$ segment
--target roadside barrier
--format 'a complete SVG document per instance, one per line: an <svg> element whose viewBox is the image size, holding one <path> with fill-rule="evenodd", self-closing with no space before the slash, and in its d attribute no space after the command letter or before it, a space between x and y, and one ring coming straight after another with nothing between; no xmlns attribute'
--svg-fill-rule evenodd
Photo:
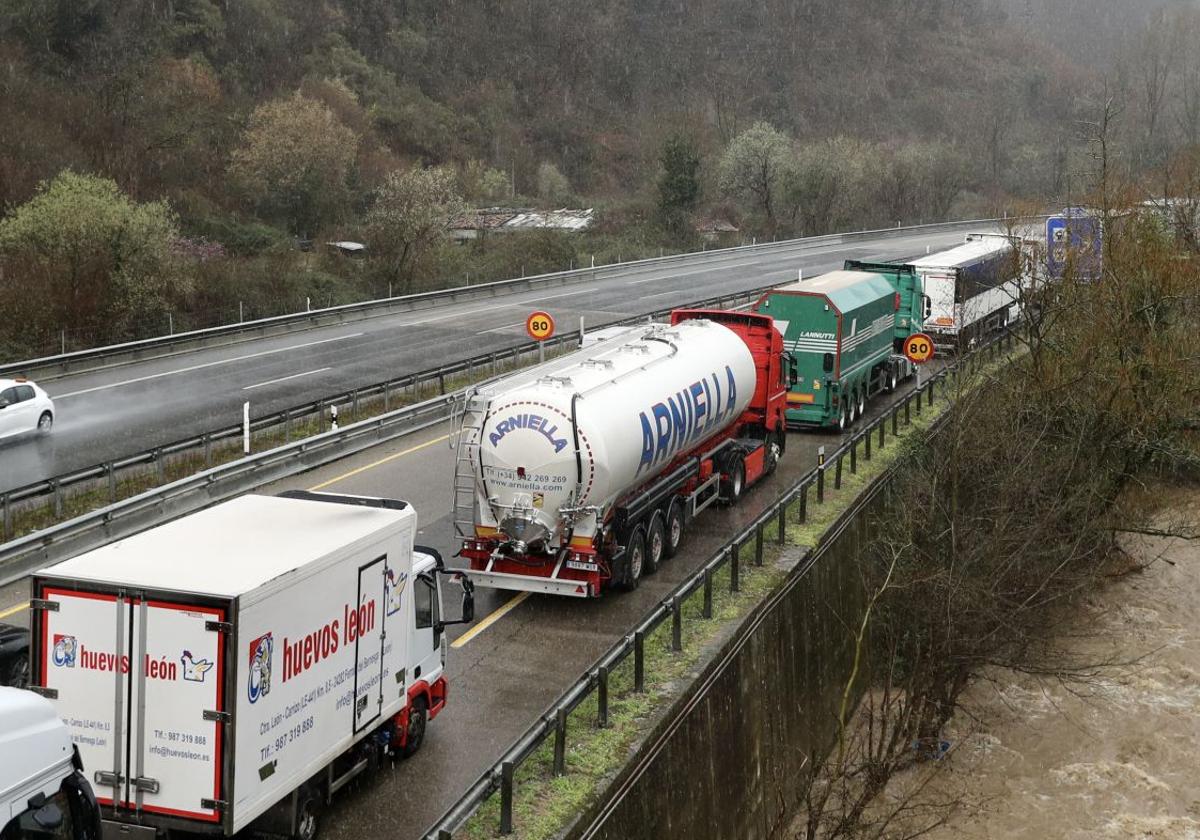
<svg viewBox="0 0 1200 840"><path fill-rule="evenodd" d="M35 379L59 376L150 359L203 348L226 345L318 327L348 323L396 313L428 309L441 304L494 297L521 291L548 288L623 274L651 271L666 265L691 262L704 263L723 257L818 246L862 239L887 238L915 233L946 231L1005 223L1005 219L982 219L843 233L679 254L589 267L337 306L214 327L39 358L0 364L0 377L22 374Z"/></svg>

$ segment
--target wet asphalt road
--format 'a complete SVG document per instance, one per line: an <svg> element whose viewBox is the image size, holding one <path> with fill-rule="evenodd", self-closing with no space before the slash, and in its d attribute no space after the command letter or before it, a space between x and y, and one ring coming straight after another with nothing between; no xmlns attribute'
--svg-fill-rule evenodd
<svg viewBox="0 0 1200 840"><path fill-rule="evenodd" d="M462 647L450 649L446 673L450 682L449 705L429 727L425 745L415 757L385 770L374 779L339 793L323 819L323 840L349 840L369 835L401 839L416 838L464 792L592 662L722 545L815 465L817 448L823 444L831 453L842 440L836 433L792 433L776 474L748 491L741 504L733 509L709 507L686 534L679 554L632 593L612 593L592 602L533 594ZM452 461L448 423L383 445L328 466L259 489L265 495L289 489L313 489L405 499L418 510L418 542L437 548L453 567L460 567L450 514ZM512 594L478 589L475 615L482 620L509 601ZM28 580L0 589L0 616L28 599ZM885 409L891 401L881 394L868 407L870 417ZM20 610L0 620L28 626L28 611ZM453 627L448 630L451 643L471 628Z"/></svg>
<svg viewBox="0 0 1200 840"><path fill-rule="evenodd" d="M42 383L56 401L57 415L54 433L42 438L28 437L0 445L0 492L240 422L243 401L250 400L252 416L259 416L336 393L526 341L523 321L533 308L550 310L564 332L576 329L581 315L590 329L634 315L736 291L794 279L801 269L806 277L841 267L845 259L898 259L948 247L962 240L964 232L916 235L776 251L760 254L734 253L709 257L703 268L675 265L551 289L524 292L488 300L455 304L177 355Z"/></svg>

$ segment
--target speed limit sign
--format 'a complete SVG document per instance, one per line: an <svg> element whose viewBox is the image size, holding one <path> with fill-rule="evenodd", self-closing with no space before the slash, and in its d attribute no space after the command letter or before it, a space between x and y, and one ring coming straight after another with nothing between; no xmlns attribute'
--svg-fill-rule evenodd
<svg viewBox="0 0 1200 840"><path fill-rule="evenodd" d="M545 311L535 311L528 316L526 323L526 329L529 336L537 341L544 341L554 335L555 325L553 317Z"/></svg>
<svg viewBox="0 0 1200 840"><path fill-rule="evenodd" d="M925 364L934 357L934 344L929 335L922 333L916 333L906 339L903 346L904 355L915 364Z"/></svg>

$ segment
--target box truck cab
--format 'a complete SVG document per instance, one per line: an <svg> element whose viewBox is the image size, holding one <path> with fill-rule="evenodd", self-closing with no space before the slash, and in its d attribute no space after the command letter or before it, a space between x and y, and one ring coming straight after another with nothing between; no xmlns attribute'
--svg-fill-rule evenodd
<svg viewBox="0 0 1200 840"><path fill-rule="evenodd" d="M83 774L81 761L66 724L60 719L51 703L31 692L13 688L0 687L0 835L3 840L29 840L54 837L69 840L99 840L101 828L98 807L90 785Z"/></svg>
<svg viewBox="0 0 1200 840"><path fill-rule="evenodd" d="M390 755L412 753L422 742L426 725L447 703L445 621L441 616L439 576L444 570L436 551L413 547L417 514L404 502L329 494L289 493L283 497L243 496L99 548L37 573L33 579L32 681L64 720L94 782L107 830L147 837L174 830L230 835L247 827L303 838L315 836L318 810L337 790ZM469 583L463 582L463 621L473 612Z"/></svg>

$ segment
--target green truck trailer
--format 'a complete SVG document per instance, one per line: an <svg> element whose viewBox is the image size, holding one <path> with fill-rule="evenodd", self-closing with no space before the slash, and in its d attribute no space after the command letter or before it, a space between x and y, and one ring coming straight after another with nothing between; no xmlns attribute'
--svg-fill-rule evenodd
<svg viewBox="0 0 1200 840"><path fill-rule="evenodd" d="M923 325L929 314L930 304L928 296L924 294L922 278L914 266L887 263L847 260L844 264L844 270L879 274L886 278L899 297L895 315L895 328L893 336L893 347L896 353L902 352L903 343L912 334L923 331Z"/></svg>
<svg viewBox="0 0 1200 840"><path fill-rule="evenodd" d="M911 328L910 314L899 315L903 296L893 284L895 280L881 272L837 271L767 292L755 304L754 311L773 316L784 335L785 348L794 355L798 376L788 395L787 421L790 428L819 427L843 429L863 415L868 400L878 392L893 390L899 381L912 375L913 365L895 351L899 318L904 317Z"/></svg>

